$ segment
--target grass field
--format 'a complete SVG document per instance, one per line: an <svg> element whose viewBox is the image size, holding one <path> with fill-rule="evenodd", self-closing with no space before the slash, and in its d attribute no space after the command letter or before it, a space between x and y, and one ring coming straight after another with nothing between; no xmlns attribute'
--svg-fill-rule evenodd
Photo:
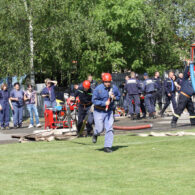
<svg viewBox="0 0 195 195"><path fill-rule="evenodd" d="M23 144L0 145L0 194L49 194L53 195L58 194L120 194L159 194L188 194L190 195L195 194L195 137L138 137L127 135L119 135L115 137L114 148L115 152L107 154L102 151L104 137L100 137L97 144L91 144L91 138L82 138L69 141L29 143Z"/></svg>

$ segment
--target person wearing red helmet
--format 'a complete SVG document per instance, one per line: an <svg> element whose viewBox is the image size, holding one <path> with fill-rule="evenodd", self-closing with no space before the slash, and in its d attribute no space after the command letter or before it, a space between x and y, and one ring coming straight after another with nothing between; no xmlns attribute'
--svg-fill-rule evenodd
<svg viewBox="0 0 195 195"><path fill-rule="evenodd" d="M87 115L92 104L92 93L90 81L86 80L85 80L75 93L74 95L75 99L78 96L80 101L78 109L78 119L77 130L78 136L81 129L83 122L84 119L86 115ZM91 131L93 130L92 126L93 122L93 115L94 114L90 113L88 119L86 127L87 127L87 136L89 136L91 135Z"/></svg>
<svg viewBox="0 0 195 195"><path fill-rule="evenodd" d="M120 97L120 93L118 89L115 85L111 84L112 78L111 74L109 73L105 73L102 75L102 79L103 83L97 86L93 92L92 101L94 105L94 119L95 125L94 134L92 140L93 144L97 142L97 139L101 132L105 129L105 138L104 151L107 152L112 152L112 147L114 135L113 132L113 125L114 119L113 117L114 101L119 101Z"/></svg>

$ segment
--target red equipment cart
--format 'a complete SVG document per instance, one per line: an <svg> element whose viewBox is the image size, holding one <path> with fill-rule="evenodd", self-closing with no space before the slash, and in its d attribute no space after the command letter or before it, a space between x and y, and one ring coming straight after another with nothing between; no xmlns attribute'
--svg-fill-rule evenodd
<svg viewBox="0 0 195 195"><path fill-rule="evenodd" d="M45 116L45 129L49 129L64 128L72 128L72 126L75 122L76 123L77 118L76 116L77 108L77 104L67 100L67 105L59 106L53 107L55 108L49 107L45 107L44 118Z"/></svg>

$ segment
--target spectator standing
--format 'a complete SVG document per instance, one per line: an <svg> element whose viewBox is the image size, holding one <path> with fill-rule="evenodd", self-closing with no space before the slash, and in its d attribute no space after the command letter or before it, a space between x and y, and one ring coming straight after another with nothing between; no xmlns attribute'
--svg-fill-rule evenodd
<svg viewBox="0 0 195 195"><path fill-rule="evenodd" d="M56 101L55 90L56 84L57 86L57 81L53 81L49 79L45 79L45 83L46 87L44 88L43 89L41 93L41 94L44 99L44 108L47 107L55 107L57 105Z"/></svg>
<svg viewBox="0 0 195 195"><path fill-rule="evenodd" d="M7 129L6 130L10 129L9 125L10 117L10 105L9 107L10 102L9 97L10 99L10 95L8 91L7 84L3 83L1 87L0 96L0 116L1 130Z"/></svg>
<svg viewBox="0 0 195 195"><path fill-rule="evenodd" d="M36 123L36 127L41 127L41 125L39 121L39 117L37 107L37 92L35 91L34 90L32 85L30 83L27 87L27 89L24 94L24 99L26 102L27 108L30 115L30 124L28 128L30 128L34 127L34 123L33 114L34 112Z"/></svg>

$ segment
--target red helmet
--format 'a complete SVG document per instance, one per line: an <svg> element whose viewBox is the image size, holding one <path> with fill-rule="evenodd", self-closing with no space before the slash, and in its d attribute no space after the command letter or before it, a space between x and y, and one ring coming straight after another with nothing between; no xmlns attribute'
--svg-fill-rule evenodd
<svg viewBox="0 0 195 195"><path fill-rule="evenodd" d="M112 77L110 73L104 73L102 77L102 79L104 82L108 81L108 82L112 81Z"/></svg>
<svg viewBox="0 0 195 195"><path fill-rule="evenodd" d="M90 87L90 81L86 80L83 82L83 87L87 89L91 88Z"/></svg>

